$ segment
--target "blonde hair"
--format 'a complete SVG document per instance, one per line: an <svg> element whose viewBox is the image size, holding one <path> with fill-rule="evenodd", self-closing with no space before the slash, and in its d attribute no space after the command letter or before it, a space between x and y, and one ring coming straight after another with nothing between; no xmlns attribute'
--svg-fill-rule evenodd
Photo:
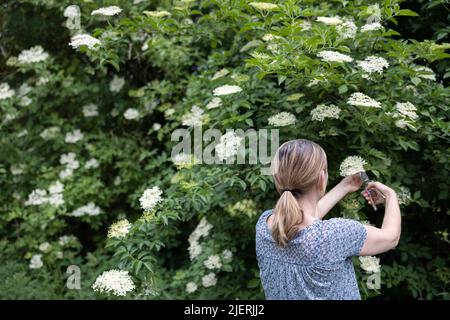
<svg viewBox="0 0 450 320"><path fill-rule="evenodd" d="M276 188L281 195L274 209L274 213L273 222L271 228L272 235L278 245L284 248L292 238L296 235L299 230L299 225L303 220L303 211L298 202L297 199L317 185L319 181L321 170L327 171L327 161L325 152L319 145L311 141L304 139L297 139L282 144L278 149L272 161L272 172Z"/></svg>

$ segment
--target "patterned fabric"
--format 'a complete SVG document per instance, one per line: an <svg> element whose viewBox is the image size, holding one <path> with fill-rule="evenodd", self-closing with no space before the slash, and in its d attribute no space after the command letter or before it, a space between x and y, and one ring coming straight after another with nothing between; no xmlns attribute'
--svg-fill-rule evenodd
<svg viewBox="0 0 450 320"><path fill-rule="evenodd" d="M364 225L355 220L340 218L334 218L326 220L315 220L312 224L301 230L289 243L285 248L278 247L273 238L267 224L267 218L272 214L272 210L268 210L261 215L256 226L256 253L260 272L260 276L265 293L266 299L282 299L287 300L294 299L305 300L316 299L339 300L361 300L351 257L359 254L364 244L367 234Z"/></svg>

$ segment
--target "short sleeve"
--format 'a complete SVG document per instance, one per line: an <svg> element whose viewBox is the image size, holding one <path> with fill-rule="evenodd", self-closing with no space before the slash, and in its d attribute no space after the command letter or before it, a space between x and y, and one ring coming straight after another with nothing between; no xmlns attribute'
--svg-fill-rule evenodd
<svg viewBox="0 0 450 320"><path fill-rule="evenodd" d="M366 229L363 224L356 220L340 218L330 219L331 234L330 241L331 249L337 259L345 259L349 257L359 255L366 239L367 233Z"/></svg>

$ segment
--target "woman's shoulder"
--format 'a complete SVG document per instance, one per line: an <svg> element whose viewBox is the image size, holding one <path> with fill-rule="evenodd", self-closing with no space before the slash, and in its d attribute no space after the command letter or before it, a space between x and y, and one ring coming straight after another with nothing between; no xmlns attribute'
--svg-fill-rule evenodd
<svg viewBox="0 0 450 320"><path fill-rule="evenodd" d="M267 219L267 217L271 215L273 210L274 209L268 209L261 213L256 224L256 229L265 230L265 226Z"/></svg>

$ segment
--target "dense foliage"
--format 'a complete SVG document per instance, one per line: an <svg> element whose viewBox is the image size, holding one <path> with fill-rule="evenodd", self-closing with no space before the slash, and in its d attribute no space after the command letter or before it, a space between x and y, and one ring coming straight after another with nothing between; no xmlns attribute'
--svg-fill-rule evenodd
<svg viewBox="0 0 450 320"><path fill-rule="evenodd" d="M445 21L436 20L432 35L416 40L403 38L398 31L407 29L410 39L415 34L403 24L421 18L395 0L373 1L279 1L269 5L242 0L116 1L21 0L3 2L1 12L0 119L0 203L0 298L113 298L152 299L177 298L248 299L263 298L254 251L254 226L262 210L272 208L278 196L269 175L261 175L262 164L197 164L193 158L171 161L172 148L178 143L170 138L176 128L217 128L224 134L227 129L278 128L281 142L302 137L319 143L327 153L330 187L340 182L339 167L347 156L360 156L369 175L397 189L402 204L403 232L398 248L381 256L381 289L369 290L365 280L368 276L358 259L354 259L363 298L391 299L447 299L450 281L448 225L449 217L449 91L445 84L449 56ZM329 215L346 216L380 226L383 214L372 210L357 192L346 197ZM80 290L70 286L74 277L68 266L80 266ZM106 14L90 14L96 9L116 5L122 10ZM107 289L110 281L119 281L122 290Z"/></svg>

